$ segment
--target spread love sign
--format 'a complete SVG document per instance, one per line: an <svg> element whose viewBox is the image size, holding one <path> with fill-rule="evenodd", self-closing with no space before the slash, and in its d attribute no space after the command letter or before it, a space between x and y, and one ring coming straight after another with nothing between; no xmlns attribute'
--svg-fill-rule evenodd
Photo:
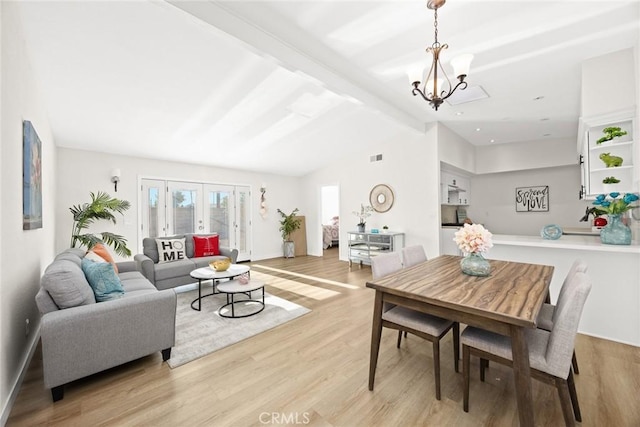
<svg viewBox="0 0 640 427"><path fill-rule="evenodd" d="M545 212L549 211L549 186L535 186L533 187L522 187L516 188L516 212Z"/></svg>

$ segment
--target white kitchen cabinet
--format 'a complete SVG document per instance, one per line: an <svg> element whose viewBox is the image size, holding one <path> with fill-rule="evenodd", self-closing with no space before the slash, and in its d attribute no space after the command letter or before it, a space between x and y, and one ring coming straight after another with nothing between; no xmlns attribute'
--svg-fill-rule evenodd
<svg viewBox="0 0 640 427"><path fill-rule="evenodd" d="M582 187L580 193L581 198L592 198L596 195L615 191L623 193L634 191L634 183L637 179L637 159L635 139L635 123L632 117L625 119L613 119L609 117L582 121L581 147ZM618 136L606 141L601 140L607 135L603 130L608 128L619 128L625 135ZM614 183L606 183L605 181L613 179L620 182Z"/></svg>
<svg viewBox="0 0 640 427"><path fill-rule="evenodd" d="M470 180L471 179L447 172L441 172L441 204L450 205L470 205Z"/></svg>
<svg viewBox="0 0 640 427"><path fill-rule="evenodd" d="M440 255L453 255L460 256L461 253L453 239L455 234L459 229L458 227L442 227L440 234Z"/></svg>

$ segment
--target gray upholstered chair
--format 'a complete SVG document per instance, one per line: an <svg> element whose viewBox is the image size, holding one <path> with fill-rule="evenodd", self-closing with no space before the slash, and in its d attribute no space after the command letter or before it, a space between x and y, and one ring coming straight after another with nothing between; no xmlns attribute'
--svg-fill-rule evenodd
<svg viewBox="0 0 640 427"><path fill-rule="evenodd" d="M419 263L427 261L427 257L422 245L415 245L413 246L409 246L402 249L402 253L403 263L405 267L410 267Z"/></svg>
<svg viewBox="0 0 640 427"><path fill-rule="evenodd" d="M574 425L574 419L581 422L581 415L572 371L571 360L578 326L586 299L591 289L591 282L585 273L576 273L569 281L565 296L558 302L556 319L550 332L540 329L526 330L526 336L530 357L531 377L556 386L566 425ZM469 411L469 376L470 354L475 355L485 360L492 360L510 366L512 362L511 341L509 337L473 327L468 327L462 332L464 389L463 406L465 412ZM480 363L482 381L486 364Z"/></svg>
<svg viewBox="0 0 640 427"><path fill-rule="evenodd" d="M450 329L454 330L453 344L454 350L454 369L458 373L459 347L459 323L451 321L396 305L384 304L382 318L382 327L399 330L397 347L399 348L403 331L411 333L431 342L433 346L434 372L435 379L436 399L441 400L440 381L440 349L439 344L440 340ZM394 252L377 256L372 259L372 271L374 279L394 273L402 269L402 263L398 252Z"/></svg>
<svg viewBox="0 0 640 427"><path fill-rule="evenodd" d="M557 318L558 313L555 305L548 303L544 303L537 318L537 324L538 328L549 331L551 331L553 325ZM577 259L572 265L561 287L557 301L558 303L566 297L567 290L570 286L571 280L578 272L586 273L588 266L584 261ZM572 360L572 364L574 373L579 375L579 369L574 349Z"/></svg>

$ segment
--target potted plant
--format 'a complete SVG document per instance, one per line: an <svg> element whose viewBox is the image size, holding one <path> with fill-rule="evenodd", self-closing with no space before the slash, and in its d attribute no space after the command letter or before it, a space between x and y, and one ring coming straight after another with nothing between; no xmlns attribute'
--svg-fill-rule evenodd
<svg viewBox="0 0 640 427"><path fill-rule="evenodd" d="M73 221L71 239L71 247L81 246L83 245L90 249L98 243L103 243L112 247L117 254L123 256L130 256L131 252L126 245L127 241L123 236L108 232L102 232L97 234L83 232L95 222L99 220L107 220L116 225L115 213L123 214L123 212L129 209L130 205L128 201L113 198L106 193L102 192L96 194L90 192L91 202L73 206L70 209L73 216Z"/></svg>
<svg viewBox="0 0 640 427"><path fill-rule="evenodd" d="M301 219L295 217L299 210L296 207L289 215L285 214L282 210L278 209L277 210L281 217L279 230L281 233L283 241L283 250L285 258L294 257L295 255L295 248L294 243L291 239L291 234L300 228L301 224Z"/></svg>
<svg viewBox="0 0 640 427"><path fill-rule="evenodd" d="M370 206L361 204L361 208L360 211L353 211L352 213L357 217L359 221L357 225L359 233L360 232L364 232L365 230L366 222L366 218L370 217L373 210L374 209Z"/></svg>

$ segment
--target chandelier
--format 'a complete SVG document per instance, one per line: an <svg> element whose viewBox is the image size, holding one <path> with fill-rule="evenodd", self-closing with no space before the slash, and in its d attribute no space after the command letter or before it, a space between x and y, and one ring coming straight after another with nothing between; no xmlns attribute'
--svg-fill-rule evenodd
<svg viewBox="0 0 640 427"><path fill-rule="evenodd" d="M427 48L425 52L433 54L433 62L425 80L425 84L420 89L421 81L416 81L412 82L413 88L412 92L414 96L419 94L425 100L437 111L439 106L459 88L463 91L467 86L467 82L464 81L468 73L470 65L473 55L469 54L460 55L452 59L451 63L458 80L457 84L453 86L442 66L440 62L440 54L442 50L448 48L448 44L440 44L438 41L438 8L444 5L446 0L428 0L427 8L434 10L434 34L435 40L431 47Z"/></svg>

